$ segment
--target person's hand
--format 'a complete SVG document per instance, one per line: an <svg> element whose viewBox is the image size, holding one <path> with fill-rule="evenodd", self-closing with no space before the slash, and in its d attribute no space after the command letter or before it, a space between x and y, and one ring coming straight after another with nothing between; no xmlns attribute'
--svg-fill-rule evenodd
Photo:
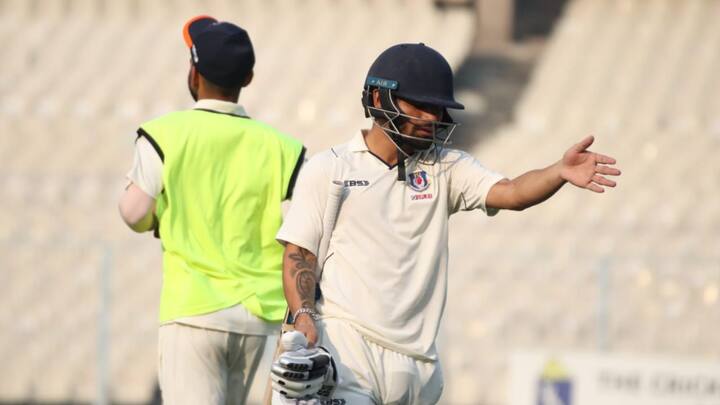
<svg viewBox="0 0 720 405"><path fill-rule="evenodd" d="M317 329L314 322L313 318L307 313L298 314L298 318L294 320L294 329L304 334L306 338L308 343L307 347L313 347L316 345L318 337L317 334Z"/></svg>
<svg viewBox="0 0 720 405"><path fill-rule="evenodd" d="M282 334L280 343L283 350L278 359L272 364L271 371L272 387L275 392L280 394L282 403L290 403L283 399L310 400L315 398L330 399L337 384L337 375L335 363L328 350L322 347L309 348L305 336L300 332L296 330ZM323 403L320 401L301 401L305 403Z"/></svg>
<svg viewBox="0 0 720 405"><path fill-rule="evenodd" d="M564 180L578 187L583 188L599 193L605 192L603 187L616 187L616 182L606 178L605 175L616 176L621 174L620 170L613 167L607 166L616 164L616 159L611 157L589 151L587 149L594 141L594 136L588 136L565 152L561 164L560 176Z"/></svg>

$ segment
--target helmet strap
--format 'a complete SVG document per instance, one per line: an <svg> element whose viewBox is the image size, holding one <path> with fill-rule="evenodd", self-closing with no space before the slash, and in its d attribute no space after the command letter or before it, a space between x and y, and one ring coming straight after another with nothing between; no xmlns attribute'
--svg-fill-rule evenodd
<svg viewBox="0 0 720 405"><path fill-rule="evenodd" d="M405 181L406 179L405 155L398 147L397 154L397 160L398 158L397 166L398 176L397 181Z"/></svg>

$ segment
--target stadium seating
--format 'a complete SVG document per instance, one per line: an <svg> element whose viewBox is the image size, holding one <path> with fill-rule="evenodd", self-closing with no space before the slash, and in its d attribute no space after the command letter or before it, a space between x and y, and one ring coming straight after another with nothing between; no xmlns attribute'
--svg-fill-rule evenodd
<svg viewBox="0 0 720 405"><path fill-rule="evenodd" d="M594 149L615 156L622 171L618 188L600 196L567 187L547 203L521 213L503 212L491 219L470 213L459 214L451 223L450 293L442 337L447 384L444 399L448 404L505 404L508 355L518 348L582 349L720 359L720 328L711 325L720 315L720 197L717 187L720 145L717 70L720 66L720 27L715 21L720 9L719 2L656 0L580 0L569 3L552 36L515 113L515 121L478 146L473 152L483 163L511 177L558 160L566 148L587 134L596 134Z"/></svg>

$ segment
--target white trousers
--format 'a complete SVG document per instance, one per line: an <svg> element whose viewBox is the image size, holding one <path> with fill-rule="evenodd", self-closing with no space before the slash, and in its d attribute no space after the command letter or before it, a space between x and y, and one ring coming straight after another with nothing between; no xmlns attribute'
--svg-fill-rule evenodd
<svg viewBox="0 0 720 405"><path fill-rule="evenodd" d="M443 379L440 362L421 361L370 342L345 321L334 319L328 319L318 322L319 336L319 344L329 350L333 357L339 370L339 384L329 404L366 405L378 404L417 405L435 404L439 401L443 388Z"/></svg>
<svg viewBox="0 0 720 405"><path fill-rule="evenodd" d="M255 373L262 358L267 340L267 336L246 335L201 328L174 323L160 326L158 351L159 355L158 373L163 402L167 405L196 405L200 404L217 405L236 405L245 404Z"/></svg>

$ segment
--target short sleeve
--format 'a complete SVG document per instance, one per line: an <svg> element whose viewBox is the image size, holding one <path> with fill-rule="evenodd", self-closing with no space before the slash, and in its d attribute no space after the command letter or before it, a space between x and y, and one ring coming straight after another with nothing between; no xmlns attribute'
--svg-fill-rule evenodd
<svg viewBox="0 0 720 405"><path fill-rule="evenodd" d="M327 153L321 153L308 160L301 168L295 185L290 206L282 225L276 236L277 240L282 243L291 243L308 250L317 256L323 228L322 219L326 204L333 161L333 157Z"/></svg>
<svg viewBox="0 0 720 405"><path fill-rule="evenodd" d="M163 191L162 176L162 161L158 153L145 137L138 137L135 144L135 149L133 166L127 174L126 177L152 198L156 198Z"/></svg>
<svg viewBox="0 0 720 405"><path fill-rule="evenodd" d="M499 210L494 208L488 209L485 204L487 196L492 186L505 177L484 167L480 162L470 155L464 152L456 151L453 155L448 157L446 161L450 187L449 188L449 205L451 214L461 210L466 211L480 209L490 216L496 215Z"/></svg>

